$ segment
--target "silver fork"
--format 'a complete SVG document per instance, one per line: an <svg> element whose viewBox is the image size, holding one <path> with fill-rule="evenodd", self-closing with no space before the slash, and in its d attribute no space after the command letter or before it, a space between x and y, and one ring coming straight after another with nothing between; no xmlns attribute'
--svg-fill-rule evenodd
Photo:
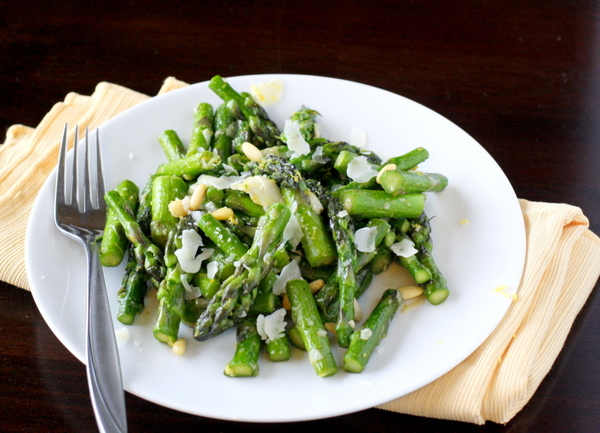
<svg viewBox="0 0 600 433"><path fill-rule="evenodd" d="M89 134L86 129L84 152L84 167L79 167L78 146L78 129L76 125L73 149L73 161L71 169L67 170L67 159L68 125L65 124L61 142L57 176L55 202L55 223L64 234L79 241L86 249L88 280L86 338L87 374L92 404L100 432L127 432L127 426L125 402L117 347L103 274L99 259L97 237L103 233L106 215L106 205L104 201L104 184L100 151L99 131L96 130L95 150L90 152Z"/></svg>

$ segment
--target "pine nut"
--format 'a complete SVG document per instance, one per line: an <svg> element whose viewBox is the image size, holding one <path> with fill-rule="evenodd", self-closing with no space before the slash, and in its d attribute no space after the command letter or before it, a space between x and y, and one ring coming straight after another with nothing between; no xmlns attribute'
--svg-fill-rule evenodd
<svg viewBox="0 0 600 433"><path fill-rule="evenodd" d="M403 286L398 289L403 299L403 300L407 300L415 298L423 294L423 290L421 287L417 286L412 286L408 285L410 286Z"/></svg>
<svg viewBox="0 0 600 433"><path fill-rule="evenodd" d="M242 151L246 157L252 161L256 162L260 162L263 158L262 152L254 145L252 143L248 142L244 142L241 147Z"/></svg>
<svg viewBox="0 0 600 433"><path fill-rule="evenodd" d="M186 340L183 338L178 339L174 344L173 342L172 350L176 355L181 356L185 353L186 347Z"/></svg>
<svg viewBox="0 0 600 433"><path fill-rule="evenodd" d="M233 217L235 215L234 214L233 210L227 207L223 207L211 212L211 214L215 219L223 221Z"/></svg>
<svg viewBox="0 0 600 433"><path fill-rule="evenodd" d="M190 199L189 209L193 211L198 210L204 201L206 196L207 186L206 184L201 184L196 187Z"/></svg>
<svg viewBox="0 0 600 433"><path fill-rule="evenodd" d="M319 291L324 285L325 284L324 280L320 279L318 279L309 283L309 287L313 295Z"/></svg>
<svg viewBox="0 0 600 433"><path fill-rule="evenodd" d="M332 334L337 336L336 328L336 324L331 322L327 322L325 323L324 324L324 328L329 332Z"/></svg>

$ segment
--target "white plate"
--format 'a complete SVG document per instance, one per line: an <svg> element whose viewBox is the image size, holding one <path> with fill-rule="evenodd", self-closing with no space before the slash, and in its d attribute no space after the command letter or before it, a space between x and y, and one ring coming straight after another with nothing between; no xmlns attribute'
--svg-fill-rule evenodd
<svg viewBox="0 0 600 433"><path fill-rule="evenodd" d="M148 311L127 330L129 338L120 342L120 353L125 389L141 398L184 412L220 419L259 422L299 421L329 417L366 409L407 394L435 380L461 362L485 340L501 320L510 304L510 298L495 290L504 285L510 293L517 290L524 264L525 240L523 219L514 191L501 169L476 141L447 119L415 102L383 90L344 80L310 76L288 75L256 75L228 79L237 91L249 91L251 83L261 83L278 76L286 87L279 103L266 108L278 125L303 104L320 112L323 137L349 141L353 127L366 131L368 148L389 155L398 155L421 145L430 151L430 159L421 165L422 170L445 173L450 185L441 193L429 193L425 211L433 218L435 256L452 292L446 302L436 307L426 304L396 315L389 332L362 374L339 373L331 378L318 378L305 356L298 351L288 363L272 363L262 358L260 376L247 379L228 378L222 373L234 350L234 330L202 344L192 339L190 330L182 326L182 334L188 337L188 347L184 357L175 356L168 347L155 341L152 335L153 312ZM55 171L41 189L32 211L26 237L27 271L34 299L47 324L67 348L84 363L85 263L81 248L55 228L52 215ZM100 127L108 189L127 177L142 187L150 175L165 158L156 138L163 130L175 129L185 141L190 137L193 107L199 102L221 102L203 82L156 97L108 121ZM397 276L389 273L378 278L374 288L360 301L365 312L371 310L383 289L396 284ZM116 296L123 268L104 270L112 309L116 312ZM115 320L116 331L126 328ZM156 301L149 301L150 310Z"/></svg>

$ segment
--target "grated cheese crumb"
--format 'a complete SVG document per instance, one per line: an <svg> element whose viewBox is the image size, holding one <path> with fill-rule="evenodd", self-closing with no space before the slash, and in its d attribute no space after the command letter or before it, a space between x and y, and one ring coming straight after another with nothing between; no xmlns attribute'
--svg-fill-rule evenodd
<svg viewBox="0 0 600 433"><path fill-rule="evenodd" d="M365 328L360 331L360 336L361 340L368 340L373 335L372 330L368 328Z"/></svg>

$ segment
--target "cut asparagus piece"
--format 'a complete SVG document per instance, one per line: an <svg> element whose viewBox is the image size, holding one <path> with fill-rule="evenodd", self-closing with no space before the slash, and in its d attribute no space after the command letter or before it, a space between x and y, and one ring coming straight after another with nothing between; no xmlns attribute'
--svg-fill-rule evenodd
<svg viewBox="0 0 600 433"><path fill-rule="evenodd" d="M425 203L425 195L421 193L415 193L393 196L384 191L370 190L344 190L339 195L339 199L348 213L353 216L360 219L381 218L416 218L422 213Z"/></svg>
<svg viewBox="0 0 600 433"><path fill-rule="evenodd" d="M129 246L128 240L114 210L109 207L107 210L107 214L105 226L99 249L100 262L102 266L111 267L118 266L122 261ZM126 180L117 185L115 190L123 199L123 204L127 206L127 211L134 216L137 212L139 189L132 181Z"/></svg>
<svg viewBox="0 0 600 433"><path fill-rule="evenodd" d="M286 286L286 292L290 301L292 318L300 333L304 345L308 353L309 360L318 376L323 377L334 375L338 370L337 364L333 355L326 331L323 326L314 298L306 281L302 280L290 280Z"/></svg>
<svg viewBox="0 0 600 433"><path fill-rule="evenodd" d="M253 318L243 319L238 325L236 333L236 349L231 361L225 366L224 374L230 377L253 377L258 375L259 371L259 366L258 361L262 342L256 328L256 320Z"/></svg>
<svg viewBox="0 0 600 433"><path fill-rule="evenodd" d="M375 349L386 335L390 324L398 308L401 301L400 293L394 289L389 289L384 292L381 299L364 324L351 335L351 343L344 357L344 369L349 372L355 373L359 373L363 371Z"/></svg>

